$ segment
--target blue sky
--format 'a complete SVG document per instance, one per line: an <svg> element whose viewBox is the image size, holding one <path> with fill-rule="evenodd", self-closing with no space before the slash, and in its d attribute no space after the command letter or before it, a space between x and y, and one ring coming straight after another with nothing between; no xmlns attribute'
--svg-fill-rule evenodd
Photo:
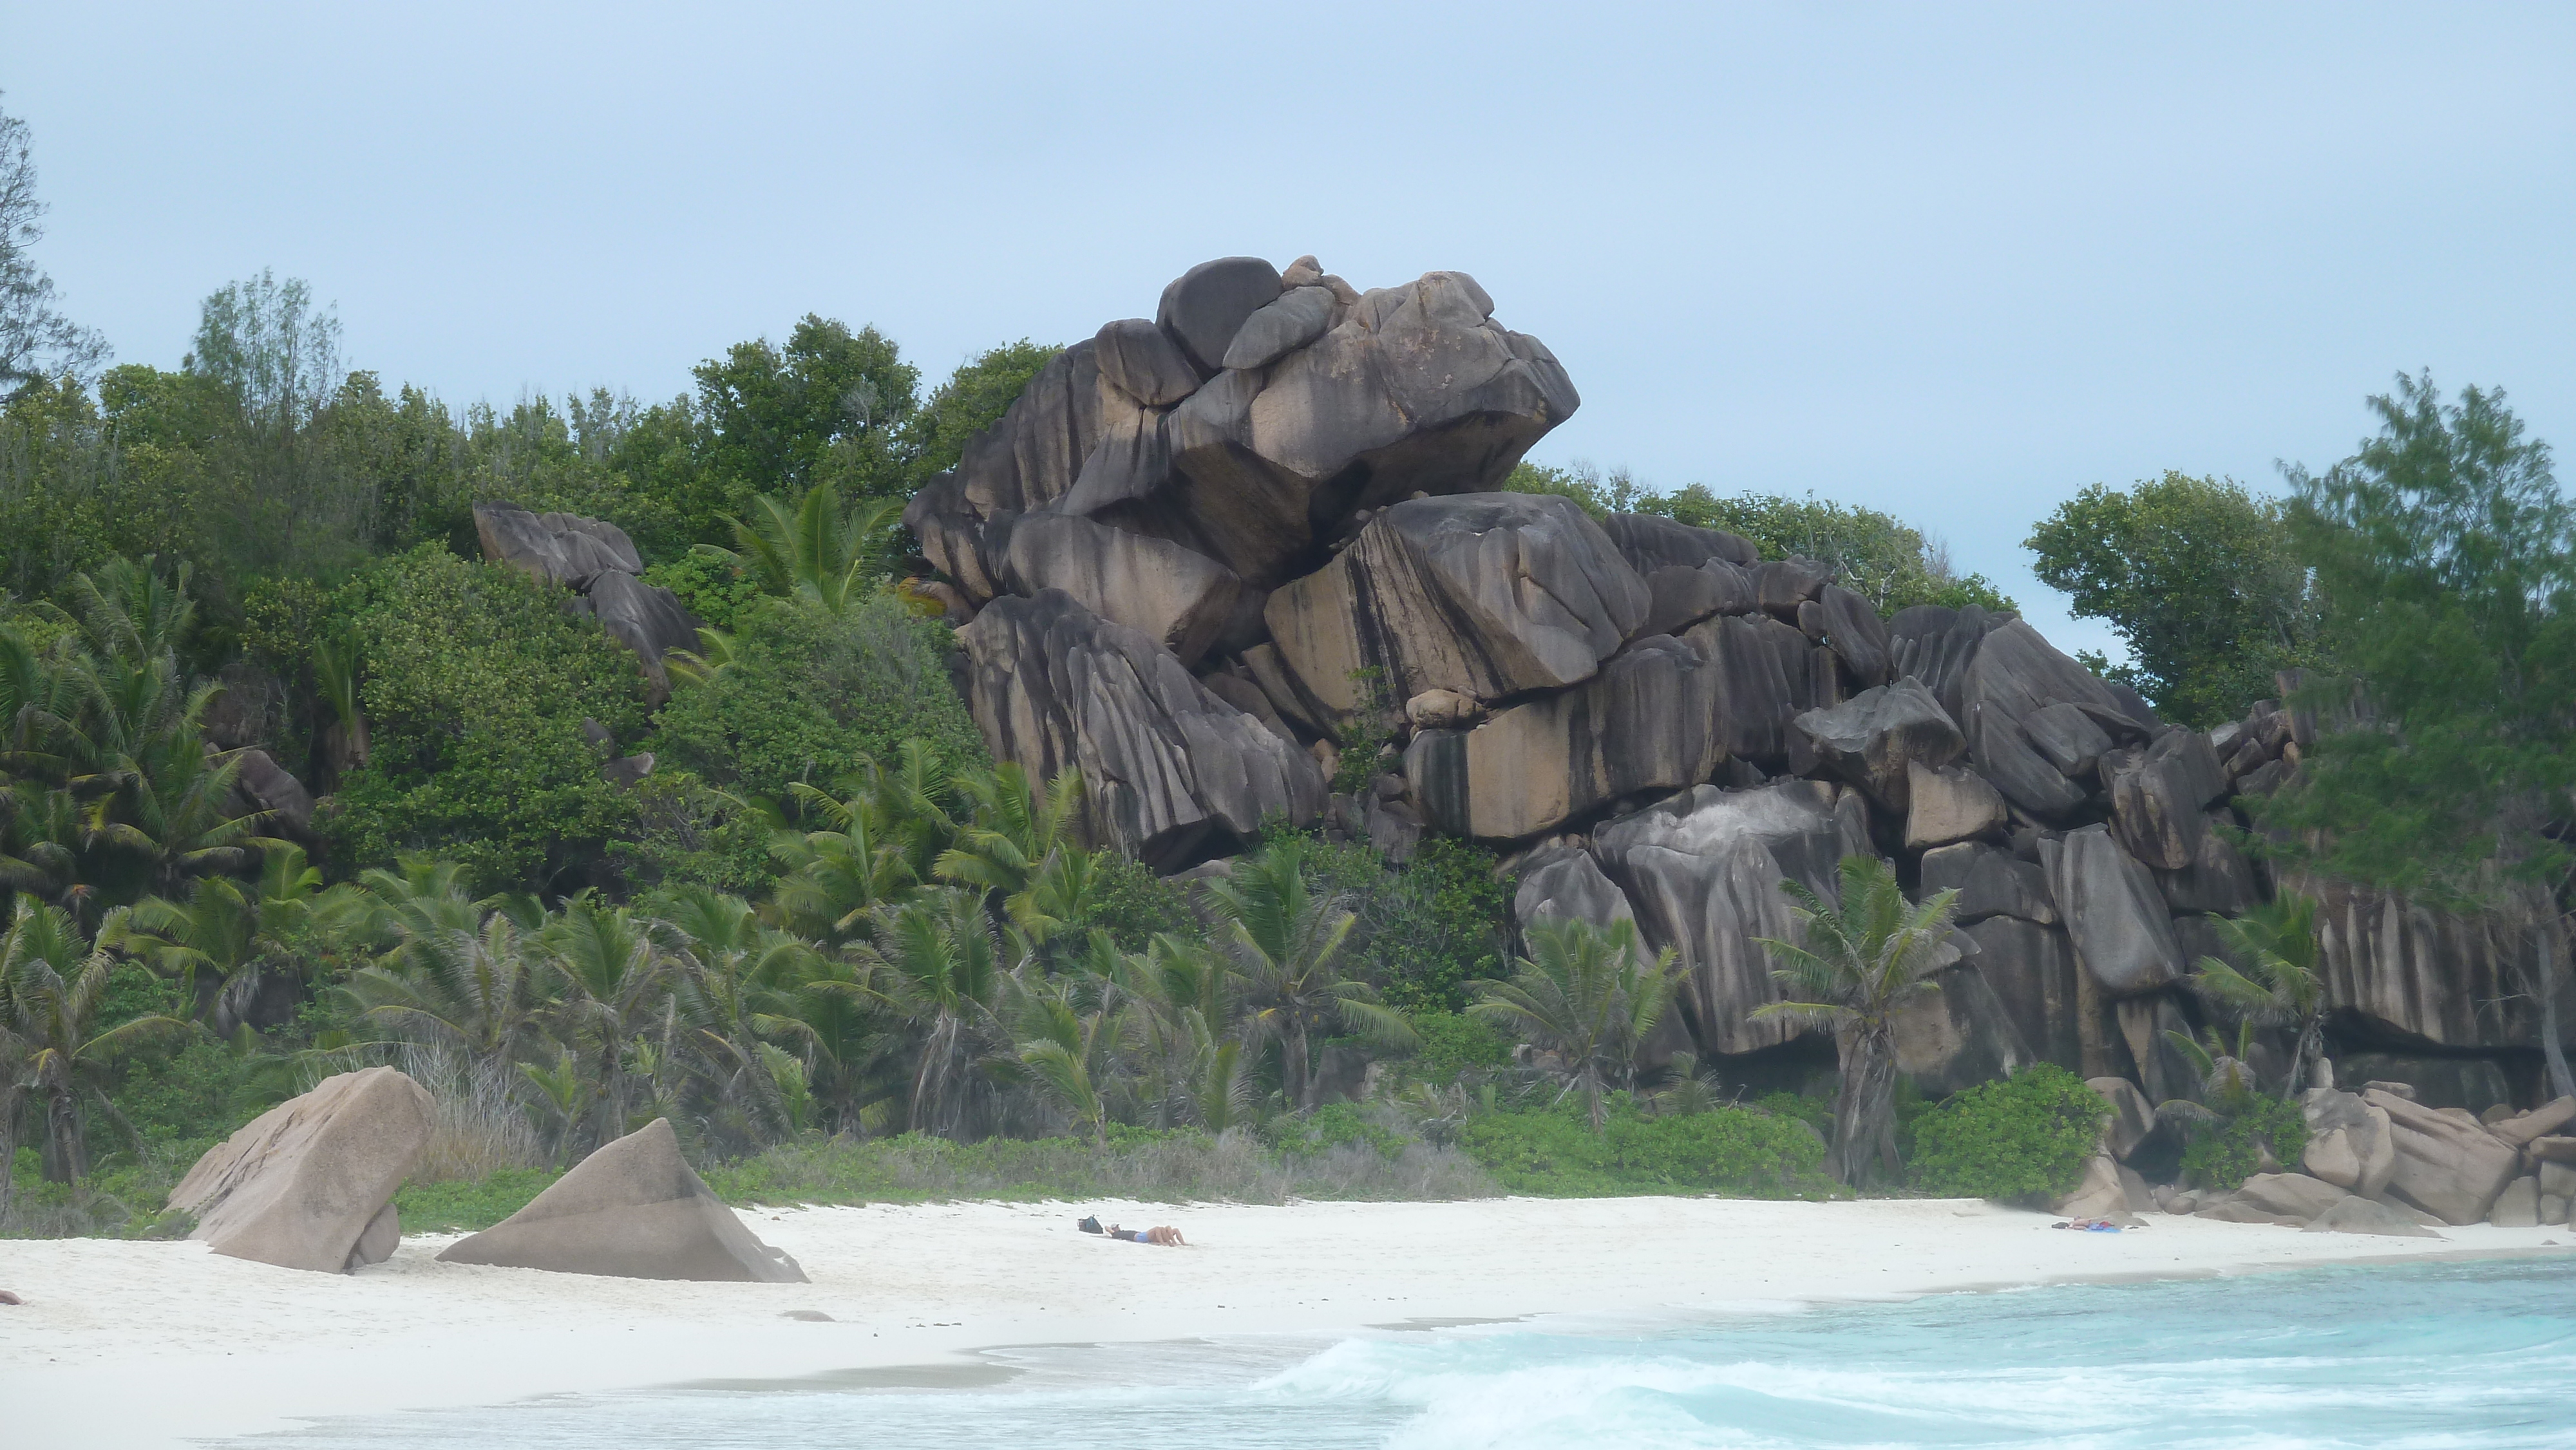
<svg viewBox="0 0 2576 1450"><path fill-rule="evenodd" d="M648 399L682 391L691 363L813 311L885 329L933 376L998 340L1068 341L1151 307L1166 279L1207 256L1313 254L1363 288L1446 267L1476 274L1509 324L1542 337L1568 364L1585 406L1533 456L1628 467L1649 484L1806 493L1883 508L1942 536L2067 648L2111 643L2027 574L2028 526L2080 487L2182 469L2276 487L2275 459L2329 464L2369 428L2361 400L2401 369L2504 387L2540 436L2576 444L2576 5L1190 5L687 6L50 5L0 3L0 105L30 121L51 216L41 255L72 314L105 330L123 360L176 364L203 294L268 266L338 303L350 361L463 402L613 385Z"/></svg>

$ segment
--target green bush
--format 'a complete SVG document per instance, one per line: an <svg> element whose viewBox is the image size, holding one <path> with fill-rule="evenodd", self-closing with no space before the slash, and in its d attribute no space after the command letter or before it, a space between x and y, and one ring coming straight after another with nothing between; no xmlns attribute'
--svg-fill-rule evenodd
<svg viewBox="0 0 2576 1450"><path fill-rule="evenodd" d="M1915 1186L1935 1195L2018 1200L2064 1193L2075 1185L2096 1148L2109 1107L2082 1079L2060 1067L2042 1064L1956 1094L1922 1114L1913 1123L1914 1156L1909 1166Z"/></svg>
<svg viewBox="0 0 2576 1450"><path fill-rule="evenodd" d="M1457 1143L1511 1192L1542 1196L1573 1197L1639 1193L1716 1192L1748 1197L1794 1197L1829 1190L1822 1174L1824 1143L1799 1121L1748 1108L1730 1107L1651 1118L1643 1117L1626 1094L1615 1094L1604 1130L1594 1134L1575 1105L1531 1112L1492 1112L1473 1117L1458 1130Z"/></svg>
<svg viewBox="0 0 2576 1450"><path fill-rule="evenodd" d="M914 616L889 595L872 594L838 615L808 601L768 598L744 612L732 644L730 661L707 682L682 687L660 713L653 749L662 763L691 771L709 785L738 795L778 799L794 781L833 790L866 756L891 765L905 739L928 741L940 772L989 763L979 735L948 678L949 628Z"/></svg>
<svg viewBox="0 0 2576 1450"><path fill-rule="evenodd" d="M1460 1012L1426 1008L1406 1014L1420 1042L1415 1054L1404 1064L1410 1076L1434 1084L1451 1082L1470 1069L1499 1067L1511 1061L1512 1039L1487 1024Z"/></svg>
<svg viewBox="0 0 2576 1450"><path fill-rule="evenodd" d="M361 699L371 735L371 759L342 786L334 834L344 867L378 866L409 852L464 862L486 890L537 885L594 857L631 816L631 804L599 774L600 758L583 733L584 719L595 719L623 739L633 739L645 721L644 697L635 658L591 621L565 612L566 591L537 583L512 567L463 560L432 543L383 562L346 590L340 606L361 644Z"/></svg>
<svg viewBox="0 0 2576 1450"><path fill-rule="evenodd" d="M1150 868L1112 848L1095 852L1094 889L1084 900L1085 911L1073 925L1076 932L1095 928L1106 931L1120 951L1142 952L1157 933L1194 933L1199 925L1183 886L1156 876Z"/></svg>
<svg viewBox="0 0 2576 1450"><path fill-rule="evenodd" d="M2299 1162L2309 1135L2301 1108L2297 1105L2240 1088L2223 1094L2210 1106L2218 1121L2207 1123L2186 1123L2181 1169L2185 1181L2204 1189L2234 1190L2258 1170L2262 1151L2268 1146L2276 1163L2293 1166Z"/></svg>
<svg viewBox="0 0 2576 1450"><path fill-rule="evenodd" d="M1380 1156L1391 1160L1397 1157L1407 1143L1414 1140L1370 1119L1355 1105L1344 1102L1322 1104L1306 1115L1283 1114L1268 1125L1267 1133L1282 1153L1301 1158L1317 1158L1344 1144L1361 1143L1373 1148Z"/></svg>
<svg viewBox="0 0 2576 1450"><path fill-rule="evenodd" d="M1425 838L1407 864L1393 865L1365 843L1329 844L1312 840L1306 852L1310 888L1342 896L1358 918L1348 953L1398 1010L1460 1012L1467 1004L1466 982L1508 976L1505 948L1510 932L1511 883L1495 876L1496 856L1485 848L1450 838ZM1293 833L1270 831L1264 841Z"/></svg>

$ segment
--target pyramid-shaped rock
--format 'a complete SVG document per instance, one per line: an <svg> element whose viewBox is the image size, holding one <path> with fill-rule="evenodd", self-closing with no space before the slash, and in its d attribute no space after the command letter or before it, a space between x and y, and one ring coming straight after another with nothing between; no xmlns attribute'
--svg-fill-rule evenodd
<svg viewBox="0 0 2576 1450"><path fill-rule="evenodd" d="M453 1244L438 1256L442 1262L520 1267L599 1276L714 1282L804 1283L808 1278L791 1257L760 1242L685 1163L668 1119L657 1119L644 1128L598 1149L508 1220Z"/></svg>
<svg viewBox="0 0 2576 1450"><path fill-rule="evenodd" d="M427 1090L393 1067L378 1067L334 1076L254 1120L200 1159L171 1195L170 1207L193 1213L199 1222L190 1237L207 1242L220 1254L292 1268L335 1273L388 1257L398 1234L390 1201L429 1143L433 1108Z"/></svg>

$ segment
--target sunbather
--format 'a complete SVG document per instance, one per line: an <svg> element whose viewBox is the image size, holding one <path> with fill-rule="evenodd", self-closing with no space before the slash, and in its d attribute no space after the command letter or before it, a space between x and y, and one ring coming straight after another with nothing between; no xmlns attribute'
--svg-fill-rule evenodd
<svg viewBox="0 0 2576 1450"><path fill-rule="evenodd" d="M1111 1239L1163 1246L1187 1246L1186 1241L1176 1228L1160 1226L1136 1230L1126 1230L1115 1224L1104 1229L1096 1217L1086 1217L1077 1224L1081 1230L1088 1233L1103 1234Z"/></svg>

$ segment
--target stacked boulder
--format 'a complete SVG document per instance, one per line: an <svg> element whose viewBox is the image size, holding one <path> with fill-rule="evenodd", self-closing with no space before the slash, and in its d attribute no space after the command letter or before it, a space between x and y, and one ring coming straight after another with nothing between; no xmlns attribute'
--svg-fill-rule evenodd
<svg viewBox="0 0 2576 1450"><path fill-rule="evenodd" d="M2149 1102L2198 1095L2198 1076L2166 1036L2206 1022L2186 983L2199 957L2225 954L2213 919L2243 913L2273 885L2232 839L2238 801L2276 789L2295 769L2315 722L2272 703L2208 733L2163 721L2129 688L2094 676L2013 614L1925 605L1882 614L1815 560L1765 558L1744 538L1648 515L1591 516L1568 498L1497 491L1524 450L1578 404L1565 372L1541 344L1494 321L1491 298L1458 272L1361 294L1305 258L1285 269L1239 257L1198 266L1167 288L1155 319L1118 321L1056 358L905 514L959 622L971 709L994 754L1040 773L1082 769L1091 837L1174 872L1234 851L1272 814L1403 855L1428 831L1489 842L1519 877L1518 914L1635 920L1645 941L1687 964L1671 1046L1743 1073L1793 1047L1791 1028L1751 1014L1777 997L1762 939L1788 933L1784 880L1830 895L1844 854L1892 857L1908 890L1961 893L1942 987L1900 1034L1904 1070L1937 1093L2043 1061L2134 1084ZM2529 1011L2488 1012L2515 963L2566 960L2552 921L2461 923L2384 899L2328 893L2327 990L2342 1025L2459 1059L2537 1046Z"/></svg>
<svg viewBox="0 0 2576 1450"><path fill-rule="evenodd" d="M572 589L574 611L596 618L607 633L635 654L653 702L658 705L671 693L664 659L672 652L699 648L698 623L672 590L640 581L645 565L629 536L612 523L559 512L538 513L507 504L481 503L472 509L479 542L487 561L510 564L541 580Z"/></svg>
<svg viewBox="0 0 2576 1450"><path fill-rule="evenodd" d="M391 1257L401 1234L392 1200L429 1145L433 1116L430 1096L417 1082L391 1067L376 1067L327 1078L310 1091L267 1111L200 1158L172 1193L168 1207L195 1216L191 1238L206 1242L218 1253L288 1268L344 1273Z"/></svg>

